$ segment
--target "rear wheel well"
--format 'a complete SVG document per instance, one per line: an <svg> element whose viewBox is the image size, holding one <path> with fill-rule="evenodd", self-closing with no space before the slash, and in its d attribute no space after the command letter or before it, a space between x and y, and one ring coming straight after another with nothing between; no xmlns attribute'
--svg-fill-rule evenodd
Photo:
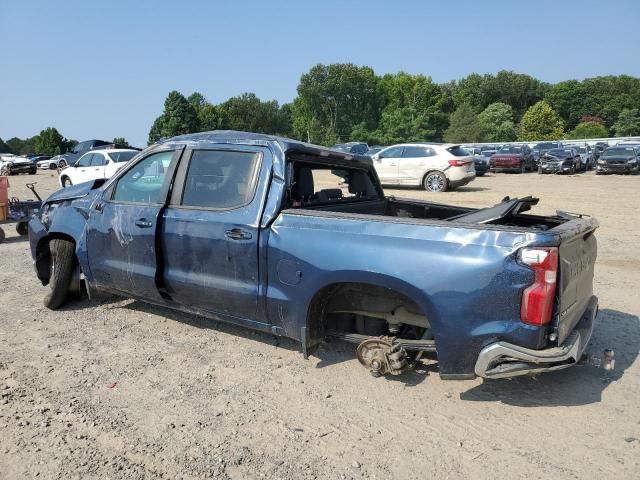
<svg viewBox="0 0 640 480"><path fill-rule="evenodd" d="M404 327L408 327L422 331L431 328L428 319L418 304L406 295L395 290L366 283L336 283L323 288L314 297L308 309L307 322L310 340L314 343L324 337L329 330L349 331L372 336L396 334Z"/></svg>

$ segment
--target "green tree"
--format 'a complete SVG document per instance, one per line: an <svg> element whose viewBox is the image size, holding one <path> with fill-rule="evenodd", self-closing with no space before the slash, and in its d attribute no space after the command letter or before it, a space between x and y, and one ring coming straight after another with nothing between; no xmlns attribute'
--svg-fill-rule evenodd
<svg viewBox="0 0 640 480"><path fill-rule="evenodd" d="M595 122L582 122L577 125L573 130L568 133L567 138L572 139L579 139L602 138L608 137L609 133L606 127L599 123Z"/></svg>
<svg viewBox="0 0 640 480"><path fill-rule="evenodd" d="M10 146L1 139L3 138L0 138L0 153L14 153Z"/></svg>
<svg viewBox="0 0 640 480"><path fill-rule="evenodd" d="M39 135L34 139L33 145L34 153L37 153L47 155L57 155L66 152L68 147L68 141L58 132L56 128L50 127L41 131Z"/></svg>
<svg viewBox="0 0 640 480"><path fill-rule="evenodd" d="M268 101L262 101L253 93L245 93L239 96L231 98L217 107L220 115L220 124L223 129L239 130L260 133L286 135L289 129L287 113L280 108L278 102L274 100Z"/></svg>
<svg viewBox="0 0 640 480"><path fill-rule="evenodd" d="M519 136L519 140L525 141L542 140L556 140L564 137L564 126L562 118L558 115L548 103L544 101L539 101L533 106L529 108L523 116L520 126Z"/></svg>
<svg viewBox="0 0 640 480"><path fill-rule="evenodd" d="M174 90L169 93L164 103L164 112L155 120L149 133L149 144L153 143L163 137L170 137L194 132L198 130L198 121L196 113L191 103L181 94Z"/></svg>
<svg viewBox="0 0 640 480"><path fill-rule="evenodd" d="M580 121L581 117L585 115L584 95L582 83L576 80L568 80L550 86L544 98L550 105L564 120L568 128L574 128Z"/></svg>
<svg viewBox="0 0 640 480"><path fill-rule="evenodd" d="M111 142L115 144L123 147L127 147L131 146L129 144L124 137L115 137Z"/></svg>
<svg viewBox="0 0 640 480"><path fill-rule="evenodd" d="M380 93L378 87L378 80L370 67L360 67L350 63L325 65L319 64L311 68L309 72L302 75L298 88L298 99L292 110L293 116L294 133L299 138L305 138L316 143L329 144L339 141L349 140L354 126L364 122L370 131L377 127L380 110Z"/></svg>
<svg viewBox="0 0 640 480"><path fill-rule="evenodd" d="M635 136L640 135L640 110L636 108L632 109L625 108L621 111L613 127L616 137L629 136Z"/></svg>
<svg viewBox="0 0 640 480"><path fill-rule="evenodd" d="M529 75L503 70L494 75L490 74L481 75L474 73L457 82L454 96L457 104L468 103L477 111L481 111L491 104L499 102L509 105L513 108L515 118L519 119L527 108L543 98L549 86Z"/></svg>
<svg viewBox="0 0 640 480"><path fill-rule="evenodd" d="M219 114L218 110L214 105L207 101L205 97L200 92L193 92L187 99L192 106L196 114L198 125L198 131L210 131L218 128L219 120Z"/></svg>
<svg viewBox="0 0 640 480"><path fill-rule="evenodd" d="M511 106L501 102L496 102L488 106L478 115L478 119L481 129L482 140L488 142L506 142L515 140L517 136L516 129L513 119L513 110Z"/></svg>
<svg viewBox="0 0 640 480"><path fill-rule="evenodd" d="M372 136L387 144L415 141L440 140L447 123L447 115L442 112L442 105L445 101L442 88L433 82L431 78L420 75L411 75L404 72L396 74L386 74L381 78L379 83L383 105L379 126L376 132ZM367 122L362 122L359 126L361 130Z"/></svg>
<svg viewBox="0 0 640 480"><path fill-rule="evenodd" d="M476 112L472 106L466 103L462 103L451 115L450 120L450 124L444 134L444 140L451 143L474 142L479 140L481 136L481 127L478 121Z"/></svg>
<svg viewBox="0 0 640 480"><path fill-rule="evenodd" d="M23 139L16 137L9 139L6 143L10 148L13 153L19 155L23 155L27 154L34 153L34 143L37 136Z"/></svg>

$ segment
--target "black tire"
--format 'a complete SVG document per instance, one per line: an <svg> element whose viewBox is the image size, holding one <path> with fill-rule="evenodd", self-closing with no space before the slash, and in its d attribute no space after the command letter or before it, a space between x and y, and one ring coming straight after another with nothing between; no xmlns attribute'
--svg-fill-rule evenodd
<svg viewBox="0 0 640 480"><path fill-rule="evenodd" d="M574 175L576 174L576 170L575 163L573 166L572 164L569 174Z"/></svg>
<svg viewBox="0 0 640 480"><path fill-rule="evenodd" d="M66 303L71 283L76 265L75 250L75 246L71 241L60 239L53 239L50 243L51 258L50 263L50 281L49 279L50 292L45 296L44 303L45 307L54 310L58 309Z"/></svg>
<svg viewBox="0 0 640 480"><path fill-rule="evenodd" d="M29 175L35 175L37 172L37 170L31 170L33 171L29 171Z"/></svg>
<svg viewBox="0 0 640 480"><path fill-rule="evenodd" d="M63 188L65 188L69 186L73 185L73 184L69 177L64 176L62 179L62 184Z"/></svg>
<svg viewBox="0 0 640 480"><path fill-rule="evenodd" d="M3 170L0 170L0 175L3 176L7 176L11 175L11 173L8 167L6 167L6 166L1 169Z"/></svg>
<svg viewBox="0 0 640 480"><path fill-rule="evenodd" d="M525 163L523 162L522 161L519 173L522 174L526 173L527 172L527 168Z"/></svg>
<svg viewBox="0 0 640 480"><path fill-rule="evenodd" d="M19 221L16 225L16 229L17 233L21 236L24 236L28 235L28 222L26 221Z"/></svg>
<svg viewBox="0 0 640 480"><path fill-rule="evenodd" d="M67 167L68 165L66 160L65 159L61 159L58 163L58 167L59 169L63 169Z"/></svg>
<svg viewBox="0 0 640 480"><path fill-rule="evenodd" d="M49 169L52 170L57 170L57 168L58 168L56 164L52 163L49 165Z"/></svg>
<svg viewBox="0 0 640 480"><path fill-rule="evenodd" d="M437 171L433 171L426 174L423 179L422 186L424 190L431 192L443 192L447 190L448 186L448 181L446 177L442 172Z"/></svg>
<svg viewBox="0 0 640 480"><path fill-rule="evenodd" d="M542 174L544 173L542 167L538 167L538 174Z"/></svg>
<svg viewBox="0 0 640 480"><path fill-rule="evenodd" d="M0 229L0 243L3 243L6 237L4 230L1 227Z"/></svg>
<svg viewBox="0 0 640 480"><path fill-rule="evenodd" d="M476 176L479 177L480 177L484 176L485 172L476 172Z"/></svg>

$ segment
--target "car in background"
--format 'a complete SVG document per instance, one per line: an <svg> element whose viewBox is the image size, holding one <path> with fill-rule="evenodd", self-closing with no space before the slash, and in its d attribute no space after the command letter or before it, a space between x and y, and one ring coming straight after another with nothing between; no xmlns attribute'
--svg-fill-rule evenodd
<svg viewBox="0 0 640 480"><path fill-rule="evenodd" d="M37 167L28 157L4 154L0 162L0 176L6 176L27 173L33 176L37 171Z"/></svg>
<svg viewBox="0 0 640 480"><path fill-rule="evenodd" d="M553 142L542 142L537 144L532 147L532 151L534 159L534 165L537 167L540 159L546 152L552 149L565 147L564 143L559 141Z"/></svg>
<svg viewBox="0 0 640 480"><path fill-rule="evenodd" d="M593 166L593 149L589 145L585 144L586 145L567 145L567 147L573 148L577 151L580 156L581 162L581 167L583 171L589 171Z"/></svg>
<svg viewBox="0 0 640 480"><path fill-rule="evenodd" d="M640 160L640 152L635 146L614 146L604 150L597 161L596 168L596 174L620 173L625 174L636 174L639 172Z"/></svg>
<svg viewBox="0 0 640 480"><path fill-rule="evenodd" d="M380 151L384 148L386 148L384 146L376 145L369 147L365 155L372 156Z"/></svg>
<svg viewBox="0 0 640 480"><path fill-rule="evenodd" d="M527 145L504 145L494 154L490 157L490 171L494 173L501 172L510 172L523 173L534 170L534 166L532 149Z"/></svg>
<svg viewBox="0 0 640 480"><path fill-rule="evenodd" d="M472 181L476 175L473 158L470 153L457 144L431 144L410 143L390 146L383 149L372 157L374 166L382 185L398 185L419 186L430 192L441 192L464 185Z"/></svg>
<svg viewBox="0 0 640 480"><path fill-rule="evenodd" d="M474 165L476 173L476 176L483 176L489 169L489 159L482 154L482 148L479 146L473 146L465 145L462 147L472 155L474 161Z"/></svg>
<svg viewBox="0 0 640 480"><path fill-rule="evenodd" d="M93 140L89 140L78 143L67 152L59 156L58 161L58 168L63 169L71 165L75 164L76 161L87 152L93 150L100 148L117 147L116 145L110 142L94 139Z"/></svg>
<svg viewBox="0 0 640 480"><path fill-rule="evenodd" d="M130 160L140 151L136 149L106 149L102 150L95 150L84 154L75 164L64 169L60 172L59 178L60 185L64 188L76 184L99 179L108 179L124 166Z"/></svg>
<svg viewBox="0 0 640 480"><path fill-rule="evenodd" d="M594 154L593 152L594 161L597 161L604 150L610 146L607 142L596 142L594 146Z"/></svg>
<svg viewBox="0 0 640 480"><path fill-rule="evenodd" d="M58 165L59 156L43 156L36 159L37 168L43 170L53 170L57 169Z"/></svg>
<svg viewBox="0 0 640 480"><path fill-rule="evenodd" d="M575 174L580 164L581 166L581 160L580 155L576 149L568 147L566 148L557 148L546 151L540 159L538 167L538 173L541 174L555 173L560 174Z"/></svg>
<svg viewBox="0 0 640 480"><path fill-rule="evenodd" d="M363 155L367 155L369 148L368 144L363 142L347 142L349 143L337 144L331 147L333 150L337 150L341 152L356 154Z"/></svg>

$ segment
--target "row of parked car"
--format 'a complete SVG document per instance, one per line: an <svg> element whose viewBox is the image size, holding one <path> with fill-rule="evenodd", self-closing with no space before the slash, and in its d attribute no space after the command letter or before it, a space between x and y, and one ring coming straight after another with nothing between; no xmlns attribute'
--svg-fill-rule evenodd
<svg viewBox="0 0 640 480"><path fill-rule="evenodd" d="M348 153L371 156L377 173L383 185L399 185L418 186L433 192L439 192L469 183L477 176L482 176L486 173L510 172L523 173L536 171L540 174L573 174L595 169L596 174L613 173L637 173L640 165L640 142L620 143L611 147L605 142L599 142L592 146L585 142L549 141L533 145L523 144L501 144L464 145L429 143L411 143L394 145L386 147L378 146L369 147L365 142L352 142L334 145L333 149Z"/></svg>

